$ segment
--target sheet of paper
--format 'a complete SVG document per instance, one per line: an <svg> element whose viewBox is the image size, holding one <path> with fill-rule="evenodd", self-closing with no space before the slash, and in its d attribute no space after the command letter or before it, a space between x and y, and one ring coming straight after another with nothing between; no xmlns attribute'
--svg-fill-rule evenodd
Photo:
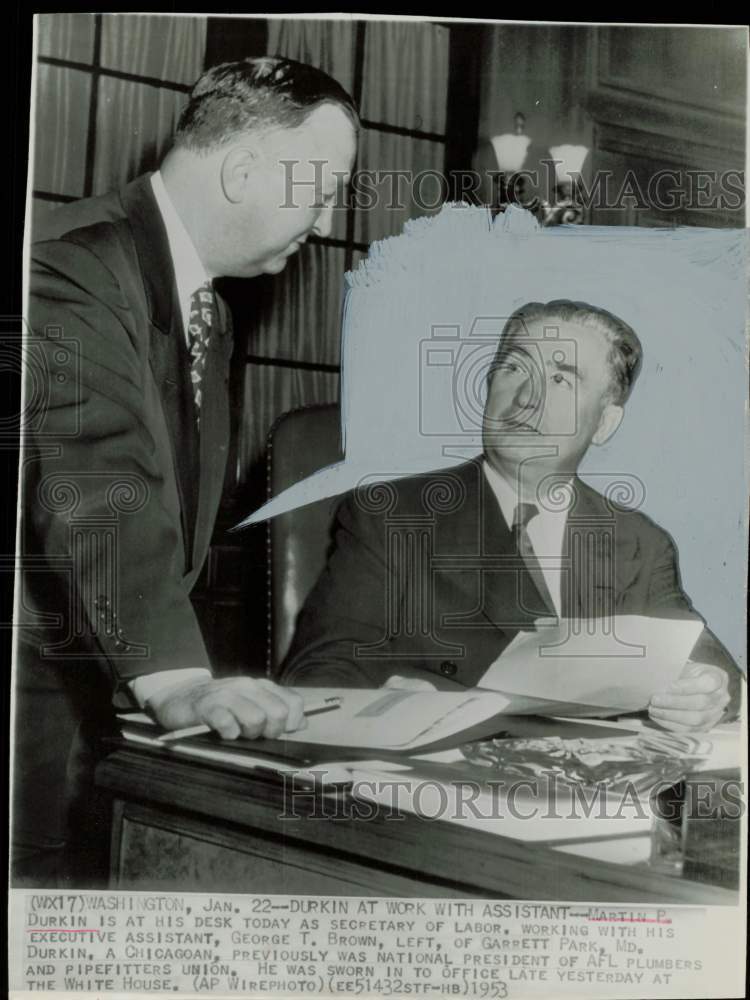
<svg viewBox="0 0 750 1000"><path fill-rule="evenodd" d="M520 695L623 712L644 710L654 692L667 688L680 674L703 627L701 620L685 619L664 619L641 616L616 616L612 618L584 620L580 622L564 619L556 625L529 632L520 632L480 679L479 686L511 695Z"/></svg>
<svg viewBox="0 0 750 1000"><path fill-rule="evenodd" d="M500 693L473 689L455 692L411 691L388 689L351 689L305 688L305 700L315 701L335 696L342 700L339 709L307 717L307 728L285 735L286 741L346 746L356 748L407 749L427 745L462 731L504 710L509 700Z"/></svg>

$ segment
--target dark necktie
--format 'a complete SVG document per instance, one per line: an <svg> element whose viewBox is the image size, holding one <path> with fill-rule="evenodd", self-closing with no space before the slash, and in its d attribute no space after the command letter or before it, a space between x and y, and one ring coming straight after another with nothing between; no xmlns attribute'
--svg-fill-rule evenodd
<svg viewBox="0 0 750 1000"><path fill-rule="evenodd" d="M517 549L522 558L542 600L549 610L549 615L557 616L555 606L545 581L543 573L529 536L527 526L532 519L539 513L537 508L534 504L526 503L520 503L515 508L512 528L516 543Z"/></svg>
<svg viewBox="0 0 750 1000"><path fill-rule="evenodd" d="M191 298L188 329L191 360L190 373L196 410L197 423L200 429L200 416L203 394L203 383L205 374L208 350L215 312L215 302L211 282L206 282L195 291Z"/></svg>

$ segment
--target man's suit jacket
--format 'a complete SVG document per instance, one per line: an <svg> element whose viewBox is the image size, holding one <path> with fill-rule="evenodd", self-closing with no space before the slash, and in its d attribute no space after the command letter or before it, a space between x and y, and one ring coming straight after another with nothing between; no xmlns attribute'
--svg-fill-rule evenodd
<svg viewBox="0 0 750 1000"><path fill-rule="evenodd" d="M189 595L206 557L223 484L229 436L228 372L232 343L230 314L218 295L218 320L210 338L198 435L190 378L190 363L167 236L147 175L117 193L75 203L53 212L42 240L37 232L30 256L26 407L31 405L23 482L23 640L42 650L42 662L69 674L84 670L92 684L92 667L99 666L114 687L116 705L130 704L127 683L138 675L188 666L210 666Z"/></svg>
<svg viewBox="0 0 750 1000"><path fill-rule="evenodd" d="M334 524L334 545L327 564L301 611L292 645L280 673L283 683L329 686L380 686L391 674L427 678L439 688L472 687L517 633L549 613L521 557L478 460L445 471L383 483L349 494L338 508ZM562 559L562 617L600 617L611 614L644 614L660 617L698 617L681 587L676 550L669 536L642 513L617 505L575 478L573 504L568 512ZM717 664L727 671L736 703L741 676L728 653L706 629L693 650L693 658Z"/></svg>

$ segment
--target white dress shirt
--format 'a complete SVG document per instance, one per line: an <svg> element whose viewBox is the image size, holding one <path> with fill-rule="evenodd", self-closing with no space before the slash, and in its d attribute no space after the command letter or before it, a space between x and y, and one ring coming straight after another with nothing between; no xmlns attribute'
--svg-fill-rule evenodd
<svg viewBox="0 0 750 1000"><path fill-rule="evenodd" d="M171 258L173 264L185 338L189 347L188 325L192 296L202 285L211 280L206 272L195 247L167 191L160 173L156 171L151 178L152 189L166 230ZM137 678L129 685L141 708L156 694L165 694L169 688L177 686L189 680L207 679L212 675L204 668L187 668L157 672Z"/></svg>
<svg viewBox="0 0 750 1000"><path fill-rule="evenodd" d="M542 504L537 498L529 498L528 502L533 502L539 512L527 523L527 532L558 616L562 614L562 556L568 510L568 505L564 504L561 509L547 509L558 506L551 503ZM519 502L518 495L511 485L484 459L483 470L497 500L503 517L508 527L512 527L515 510Z"/></svg>
<svg viewBox="0 0 750 1000"><path fill-rule="evenodd" d="M153 192L166 229L171 258L173 263L184 331L189 347L189 339L187 333L192 295L203 285L211 280L185 227L177 212L165 186L160 172L156 171L151 178Z"/></svg>

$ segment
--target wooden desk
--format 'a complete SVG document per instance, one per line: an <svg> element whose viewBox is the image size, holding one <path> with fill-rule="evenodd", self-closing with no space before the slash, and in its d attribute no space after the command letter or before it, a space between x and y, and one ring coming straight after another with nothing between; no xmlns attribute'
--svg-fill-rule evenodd
<svg viewBox="0 0 750 1000"><path fill-rule="evenodd" d="M646 903L736 904L737 892L652 871L579 857L438 821L407 815L397 818L380 810L373 818L321 818L321 800L312 795L295 799L295 818L279 818L285 807L283 785L248 772L239 773L200 763L158 757L145 750L123 747L104 759L97 771L97 786L112 797L113 817L110 882L112 889L229 892L275 894L532 899ZM346 792L327 800L329 817Z"/></svg>

